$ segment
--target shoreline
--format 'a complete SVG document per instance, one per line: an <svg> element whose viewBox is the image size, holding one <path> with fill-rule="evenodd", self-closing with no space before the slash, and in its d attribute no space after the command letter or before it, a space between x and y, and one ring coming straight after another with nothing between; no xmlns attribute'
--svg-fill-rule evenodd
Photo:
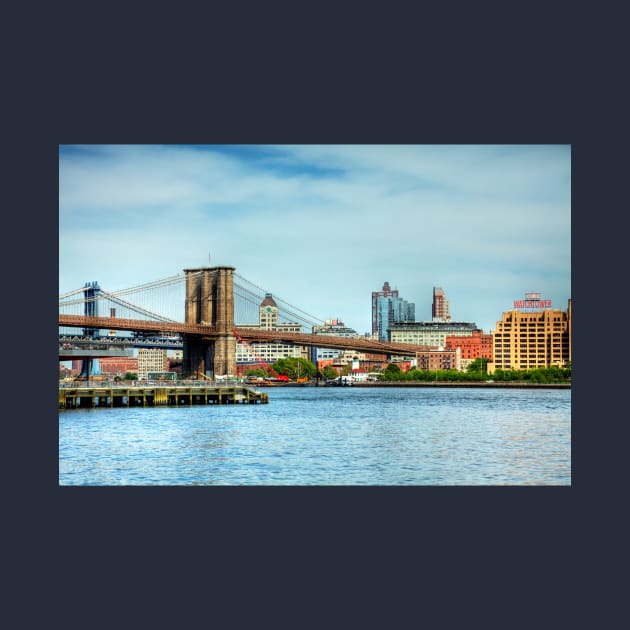
<svg viewBox="0 0 630 630"><path fill-rule="evenodd" d="M426 382L384 381L386 382L370 382L346 384L287 383L268 385L259 384L257 387L338 387L411 387L427 387L432 388L440 387L491 388L553 389L571 389L571 383L538 383L516 382L495 382L491 383L479 382L436 381Z"/></svg>

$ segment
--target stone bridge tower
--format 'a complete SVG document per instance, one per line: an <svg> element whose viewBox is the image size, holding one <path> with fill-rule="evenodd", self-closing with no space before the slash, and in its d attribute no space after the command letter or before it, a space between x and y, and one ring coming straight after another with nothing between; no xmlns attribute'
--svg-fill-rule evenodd
<svg viewBox="0 0 630 630"><path fill-rule="evenodd" d="M185 335L183 342L183 355L182 372L184 377L198 378L198 372L213 378L217 376L236 373L236 340L232 332L234 325L234 306L233 279L234 267L210 267L208 268L186 269L185 323L213 326L213 340L204 340L192 335Z"/></svg>

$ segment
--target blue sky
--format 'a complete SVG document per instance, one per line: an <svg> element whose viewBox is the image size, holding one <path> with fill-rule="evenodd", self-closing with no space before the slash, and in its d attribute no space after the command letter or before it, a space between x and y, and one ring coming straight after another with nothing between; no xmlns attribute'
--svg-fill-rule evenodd
<svg viewBox="0 0 630 630"><path fill-rule="evenodd" d="M556 308L566 309L571 287L571 157L569 145L210 145L62 145L59 150L59 293L65 293L95 279L105 290L114 291L172 276L187 268L210 265L234 265L237 273L319 319L339 318L362 334L371 330L371 293L388 281L404 299L416 303L416 320L430 320L433 286L442 286L449 300L453 320L474 322L488 332L525 292L537 291Z"/></svg>

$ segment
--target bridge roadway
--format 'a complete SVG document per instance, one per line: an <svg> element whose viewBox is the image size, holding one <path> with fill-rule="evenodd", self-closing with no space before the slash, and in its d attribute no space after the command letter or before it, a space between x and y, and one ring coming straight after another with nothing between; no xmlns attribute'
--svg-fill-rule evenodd
<svg viewBox="0 0 630 630"><path fill-rule="evenodd" d="M363 338L353 338L305 333L296 333L241 327L236 327L235 332L242 338L249 342L284 342L304 346L311 346L390 355L414 355L417 351L435 349L431 346L376 341ZM209 340L216 339L219 335L212 326L205 325L130 319L59 314L59 326L64 326L116 330L128 330L142 332L175 333L193 335Z"/></svg>

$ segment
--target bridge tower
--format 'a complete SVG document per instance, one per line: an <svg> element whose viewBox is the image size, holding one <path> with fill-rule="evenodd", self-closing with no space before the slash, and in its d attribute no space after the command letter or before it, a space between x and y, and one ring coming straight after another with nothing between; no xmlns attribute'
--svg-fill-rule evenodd
<svg viewBox="0 0 630 630"><path fill-rule="evenodd" d="M84 315L92 317L98 316L98 303L97 296L100 292L100 287L97 281L84 283ZM89 381L90 376L101 376L99 359L94 358L83 359L81 368L80 377L86 377ZM83 328L83 334L93 338L97 337L99 333L98 329L90 328Z"/></svg>
<svg viewBox="0 0 630 630"><path fill-rule="evenodd" d="M234 325L234 304L233 279L234 267L221 266L192 269L184 269L186 277L185 323L212 326L215 339L205 340L198 337L184 335L182 372L184 377L196 377L198 372L211 377L236 373L236 340L232 332Z"/></svg>

